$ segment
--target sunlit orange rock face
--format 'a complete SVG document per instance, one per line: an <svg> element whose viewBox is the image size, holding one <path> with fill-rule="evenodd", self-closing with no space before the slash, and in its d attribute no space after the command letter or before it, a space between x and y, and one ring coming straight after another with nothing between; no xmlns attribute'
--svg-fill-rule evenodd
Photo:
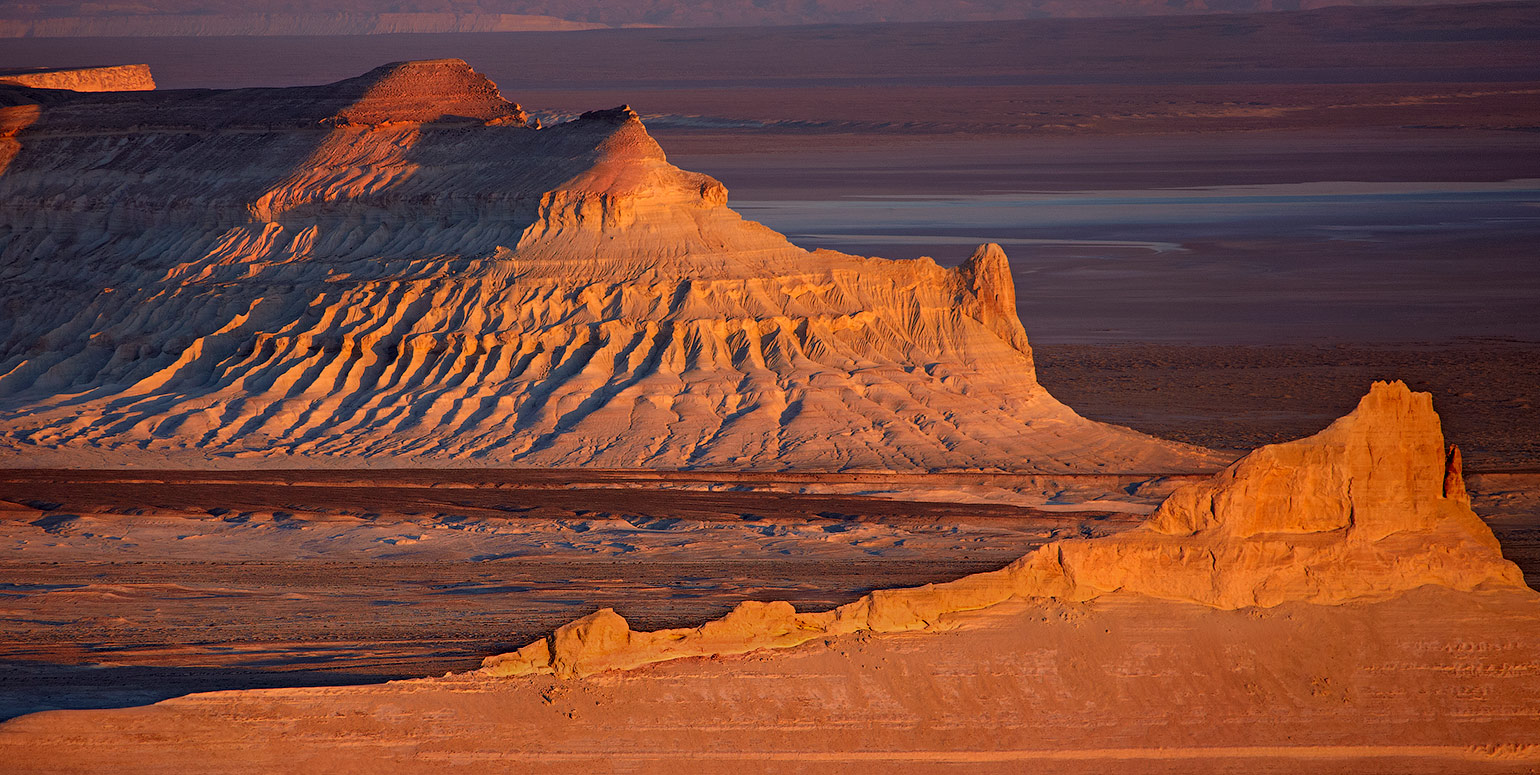
<svg viewBox="0 0 1540 775"><path fill-rule="evenodd" d="M488 659L484 671L494 676L539 673L573 676L676 658L792 646L823 637L865 631L889 632L933 628L950 614L986 608L1013 598L1049 597L1080 602L1111 593L1128 593L1225 609L1278 606L1291 601L1325 605L1386 599L1426 585L1464 591L1480 588L1525 589L1519 567L1503 559L1497 540L1470 508L1457 472L1447 470L1443 436L1428 393L1412 393L1400 383L1376 383L1355 411L1309 439L1259 448L1206 482L1177 489L1142 527L1107 538L1052 542L1001 570L913 589L883 590L829 612L798 614L787 604L745 603L726 618L696 628L634 634L614 611L604 609L514 653Z"/></svg>
<svg viewBox="0 0 1540 775"><path fill-rule="evenodd" d="M11 85L45 89L86 92L145 91L156 89L156 85L148 65L135 64L100 67L54 69L46 68L15 70L0 70L0 86Z"/></svg>
<svg viewBox="0 0 1540 775"><path fill-rule="evenodd" d="M927 470L1168 471L1218 468L1223 457L1076 416L1037 385L1004 252L987 245L960 268L804 250L730 210L720 182L673 167L630 108L596 111L568 123L541 129L462 61L396 63L327 87L16 98L30 118L10 134L16 150L0 179L0 253L7 315L0 322L0 458L12 464L111 463L239 466L304 461L343 465L523 465Z"/></svg>
<svg viewBox="0 0 1540 775"><path fill-rule="evenodd" d="M912 589L881 590L833 611L799 613L788 602L744 603L724 618L692 628L635 633L618 613L603 609L473 673L374 686L210 693L129 710L51 712L0 725L0 756L30 772L235 772L260 770L450 772L507 766L530 772L576 773L604 769L643 772L1017 772L1315 772L1510 773L1539 766L1540 602L1468 506L1428 398L1397 383L1377 383L1355 411L1312 438L1261 448L1207 481L1177 491L1144 526L1109 538L1050 543L1001 570Z"/></svg>

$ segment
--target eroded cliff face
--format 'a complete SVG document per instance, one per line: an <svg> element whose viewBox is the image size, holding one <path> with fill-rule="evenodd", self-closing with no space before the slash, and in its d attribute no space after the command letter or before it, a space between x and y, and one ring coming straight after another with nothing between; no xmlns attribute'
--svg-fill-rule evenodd
<svg viewBox="0 0 1540 775"><path fill-rule="evenodd" d="M725 617L698 627L635 633L614 610L603 609L515 652L486 659L482 672L491 676L543 673L572 677L688 656L728 654L792 646L830 635L945 628L951 614L987 608L1013 598L1048 597L1080 602L1110 593L1128 593L1225 609L1298 603L1327 605L1387 599L1425 585L1467 591L1484 587L1524 588L1521 571L1503 558L1492 532L1471 510L1457 468L1451 466L1430 394L1412 392L1397 382L1375 383L1356 410L1313 437L1258 449L1207 481L1178 489L1142 527L1107 538L1051 542L1000 570L916 588L881 590L832 611L800 614L787 602L745 602Z"/></svg>
<svg viewBox="0 0 1540 775"><path fill-rule="evenodd" d="M10 151L0 154L0 453L14 464L58 464L76 453L91 461L138 464L255 465L294 460L450 465L1158 471L1218 467L1215 454L1082 419L1037 386L1003 251L987 245L959 269L803 250L730 210L720 182L673 167L630 108L597 111L556 127L537 128L487 80L458 60L390 64L358 78L322 87L88 95L12 91L0 116Z"/></svg>

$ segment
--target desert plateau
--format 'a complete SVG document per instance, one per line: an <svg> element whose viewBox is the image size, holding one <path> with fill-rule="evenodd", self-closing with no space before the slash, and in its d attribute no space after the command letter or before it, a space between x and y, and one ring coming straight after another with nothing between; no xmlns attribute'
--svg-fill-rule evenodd
<svg viewBox="0 0 1540 775"><path fill-rule="evenodd" d="M19 4L0 14L0 762L13 773L947 772L1138 773L1540 773L1540 2L953 2L831 3L510 0Z"/></svg>

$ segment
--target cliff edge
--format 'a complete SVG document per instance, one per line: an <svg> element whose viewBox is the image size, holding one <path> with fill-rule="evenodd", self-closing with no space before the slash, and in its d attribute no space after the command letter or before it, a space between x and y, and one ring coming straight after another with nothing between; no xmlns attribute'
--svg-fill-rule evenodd
<svg viewBox="0 0 1540 775"><path fill-rule="evenodd" d="M1226 609L1299 603L1326 605L1387 599L1425 585L1466 591L1482 587L1524 588L1520 569L1504 559L1492 533L1471 510L1457 469L1451 466L1430 394L1412 392L1401 382L1375 383L1354 411L1311 438L1259 448L1207 481L1178 489L1142 527L1110 537L1049 543L1002 569L917 588L881 590L828 612L800 614L787 602L744 602L724 618L693 628L633 633L622 616L607 608L573 622L513 653L487 658L481 673L496 676L548 673L568 678L684 657L739 653L798 645L817 638L861 631L889 632L949 627L949 615L986 608L1013 598L1049 597L1078 602L1117 592Z"/></svg>

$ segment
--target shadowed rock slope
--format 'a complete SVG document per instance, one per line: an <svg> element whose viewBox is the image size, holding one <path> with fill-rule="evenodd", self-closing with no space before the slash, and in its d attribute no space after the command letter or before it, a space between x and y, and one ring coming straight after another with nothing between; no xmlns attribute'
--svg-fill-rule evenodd
<svg viewBox="0 0 1540 775"><path fill-rule="evenodd" d="M0 267L0 454L11 464L174 462L181 465L271 465L293 460L360 464L1072 471L1168 471L1218 466L1215 454L1083 419L1038 387L1004 252L988 244L958 269L800 249L730 210L720 182L672 167L630 108L593 112L569 123L539 129L489 81L456 59L388 65L358 78L320 87L84 95L22 89L1 90Z"/></svg>

